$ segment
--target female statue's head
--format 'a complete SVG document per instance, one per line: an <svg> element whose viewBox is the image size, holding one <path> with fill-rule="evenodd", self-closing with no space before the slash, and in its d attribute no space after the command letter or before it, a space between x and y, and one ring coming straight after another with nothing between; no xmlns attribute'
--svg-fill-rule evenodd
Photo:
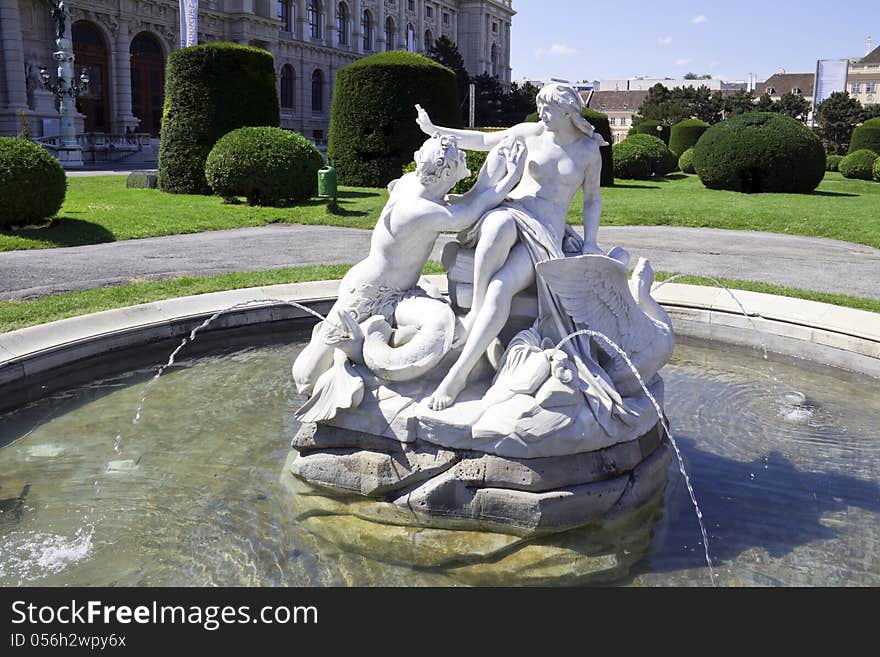
<svg viewBox="0 0 880 657"><path fill-rule="evenodd" d="M442 182L446 183L450 189L460 180L466 177L471 173L467 168L465 153L458 148L456 139L453 137L436 134L427 140L419 150L414 153L414 159L416 163L416 174L422 184L430 185Z"/></svg>
<svg viewBox="0 0 880 657"><path fill-rule="evenodd" d="M558 83L551 83L543 87L537 95L536 99L539 116L550 131L558 131L562 126L564 121L570 121L573 126L590 137L593 133L593 127L580 115L584 105L578 93L569 85Z"/></svg>

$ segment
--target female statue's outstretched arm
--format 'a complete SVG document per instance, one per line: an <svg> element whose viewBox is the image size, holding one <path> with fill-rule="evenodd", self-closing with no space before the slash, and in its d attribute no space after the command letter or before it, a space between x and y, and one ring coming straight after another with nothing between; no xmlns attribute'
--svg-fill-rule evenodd
<svg viewBox="0 0 880 657"><path fill-rule="evenodd" d="M537 134L543 129L541 123L522 123L502 131L490 132L483 132L475 130L453 129L434 125L428 114L420 105L416 105L417 115L416 121L425 134L432 136L438 133L442 135L455 137L459 147L468 150L489 151L507 137L515 137L524 138L530 135Z"/></svg>

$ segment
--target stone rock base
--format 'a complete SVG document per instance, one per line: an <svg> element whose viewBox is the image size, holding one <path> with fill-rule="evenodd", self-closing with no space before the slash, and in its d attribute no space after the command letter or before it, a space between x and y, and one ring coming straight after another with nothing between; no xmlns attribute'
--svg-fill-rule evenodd
<svg viewBox="0 0 880 657"><path fill-rule="evenodd" d="M284 476L292 475L312 486L317 494L345 501L346 515L388 525L470 531L487 531L529 538L607 522L632 513L653 501L664 489L672 451L659 424L640 438L599 450L564 456L518 459L471 451L447 449L422 441L403 443L371 434L321 425L305 424L295 436Z"/></svg>

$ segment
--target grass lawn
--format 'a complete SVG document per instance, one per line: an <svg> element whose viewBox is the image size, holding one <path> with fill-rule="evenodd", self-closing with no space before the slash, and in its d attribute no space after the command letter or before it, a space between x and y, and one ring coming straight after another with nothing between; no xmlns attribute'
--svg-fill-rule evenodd
<svg viewBox="0 0 880 657"><path fill-rule="evenodd" d="M201 277L188 277L157 281L139 282L126 285L51 295L27 301L0 301L0 333L80 315L172 298L225 290L298 282L340 279L351 265L335 265L292 268ZM723 284L732 289L738 289L812 300L880 313L880 300L814 292L749 281L719 279ZM714 286L715 283L706 278L687 276L675 282ZM423 271L427 274L445 273L443 266L430 260ZM666 272L655 272L656 280L665 280L674 274Z"/></svg>
<svg viewBox="0 0 880 657"><path fill-rule="evenodd" d="M71 178L59 220L47 228L0 232L0 251L78 245L155 236L264 225L279 222L328 225L372 229L387 199L386 189L341 187L338 214L328 214L322 201L315 200L293 208L267 208L224 204L219 197L165 194L156 190L126 189L124 176ZM705 189L697 177L675 174L664 179L644 181L618 181L615 187L603 188L602 225L667 225L765 231L839 239L880 248L880 183L845 179L837 172L828 173L814 194L804 195L778 194L745 194ZM581 223L581 192L577 194L567 216L571 224Z"/></svg>

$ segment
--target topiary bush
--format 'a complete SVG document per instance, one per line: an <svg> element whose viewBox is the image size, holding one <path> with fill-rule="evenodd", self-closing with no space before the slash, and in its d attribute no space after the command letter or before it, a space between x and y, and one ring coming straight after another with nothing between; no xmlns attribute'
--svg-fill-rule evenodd
<svg viewBox="0 0 880 657"><path fill-rule="evenodd" d="M41 146L26 139L15 137L0 137L0 227L29 225L53 217L60 209L65 197L67 184L65 172L59 161Z"/></svg>
<svg viewBox="0 0 880 657"><path fill-rule="evenodd" d="M690 174L696 173L693 165L694 149L691 147L684 151L679 158L678 165L682 172Z"/></svg>
<svg viewBox="0 0 880 657"><path fill-rule="evenodd" d="M853 131L848 152L853 153L859 150L867 149L880 154L880 117L876 117L871 119L856 127Z"/></svg>
<svg viewBox="0 0 880 657"><path fill-rule="evenodd" d="M878 158L878 154L873 151L866 149L862 149L849 154L842 159L839 164L839 171L844 177L853 179L872 180L873 176L873 167Z"/></svg>
<svg viewBox="0 0 880 657"><path fill-rule="evenodd" d="M614 182L614 167L612 149L612 133L609 120L606 114L584 107L581 111L581 115L591 123L597 132L602 135L608 145L600 148L600 152L602 157L602 167L600 183L601 186L613 186ZM530 114L526 117L525 122L538 122L540 119L538 112Z"/></svg>
<svg viewBox="0 0 880 657"><path fill-rule="evenodd" d="M699 119L694 118L681 121L673 125L670 130L670 135L668 145L669 149L679 158L685 151L694 146L702 134L710 127L709 124Z"/></svg>
<svg viewBox="0 0 880 657"><path fill-rule="evenodd" d="M317 172L323 165L323 158L313 144L300 134L274 127L244 127L233 131L219 139L208 156L205 166L205 176L214 193L228 199L244 195L251 205L284 206L307 200L317 193Z"/></svg>
<svg viewBox="0 0 880 657"><path fill-rule="evenodd" d="M840 162L844 156L834 154L830 154L826 156L826 171L838 171Z"/></svg>
<svg viewBox="0 0 880 657"><path fill-rule="evenodd" d="M825 153L819 138L799 121L777 113L753 112L734 116L711 127L705 132L694 147L694 167L705 187L751 193L766 192L809 193L819 184L825 173Z"/></svg>
<svg viewBox="0 0 880 657"><path fill-rule="evenodd" d="M379 53L359 60L337 71L329 129L328 157L333 160L342 184L358 186L383 186L401 175L402 169L426 138L417 124L415 105L420 104L430 115L434 124L450 127L461 126L455 74L449 69L419 54L395 51Z"/></svg>
<svg viewBox="0 0 880 657"><path fill-rule="evenodd" d="M670 143L670 126L661 123L653 120L645 120L631 127L627 137L638 134L646 134L661 139L666 146Z"/></svg>
<svg viewBox="0 0 880 657"><path fill-rule="evenodd" d="M675 170L677 164L675 156L671 152L659 138L646 134L635 134L628 137L621 142L613 146L614 173L617 178L630 179L646 179L656 176L663 176Z"/></svg>
<svg viewBox="0 0 880 657"><path fill-rule="evenodd" d="M166 72L166 85L159 153L158 184L161 190L174 193L211 194L211 190L205 178L205 161L216 141L232 130L246 126L278 126L280 122L273 56L265 50L228 43L217 42L180 49L169 54Z"/></svg>
<svg viewBox="0 0 880 657"><path fill-rule="evenodd" d="M874 163L872 172L874 180L880 182L880 157L878 157Z"/></svg>

